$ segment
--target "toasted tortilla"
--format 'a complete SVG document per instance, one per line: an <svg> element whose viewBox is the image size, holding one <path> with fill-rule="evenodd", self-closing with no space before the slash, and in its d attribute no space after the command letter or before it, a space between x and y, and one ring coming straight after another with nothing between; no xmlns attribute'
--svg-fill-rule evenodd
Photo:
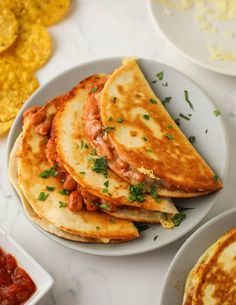
<svg viewBox="0 0 236 305"><path fill-rule="evenodd" d="M101 173L96 173L93 169L96 159L100 157L93 155L93 151L91 146L83 131L82 117L83 109L87 100L87 96L91 89L91 85L103 77L103 75L93 75L82 82L67 95L68 98L62 104L59 108L53 122L53 131L57 152L64 167L67 171L86 191L106 200L113 202L118 205L135 206L139 208L143 208L149 210L159 211L171 214L176 214L178 212L173 203L169 198L160 198L159 202L150 196L145 196L145 201L142 203L135 201L132 202L128 199L130 195L129 190L130 184L120 178L119 176L109 169L107 169L107 178ZM104 184L108 181L109 185L109 192L104 192Z"/></svg>
<svg viewBox="0 0 236 305"><path fill-rule="evenodd" d="M139 67L137 63L134 59L126 59L121 67L115 70L109 78L105 85L101 95L100 108L102 122L105 127L112 125L108 118L113 117L112 126L115 128L109 133L109 137L113 145L123 159L130 164L136 169L150 177L163 182L170 187L170 190L196 194L198 191L202 194L215 191L220 189L224 186L219 179L215 179L216 175L181 131L152 90ZM122 119L122 124L118 121ZM116 103L113 102L115 97ZM172 128L168 128L171 124Z"/></svg>
<svg viewBox="0 0 236 305"><path fill-rule="evenodd" d="M236 250L236 227L226 233L220 238L208 249L204 252L188 275L186 283L183 301L183 305L195 305L199 304L206 305L210 304L215 305L221 304L224 305L229 305L234 304L236 289L235 283L236 271L236 262L235 258Z"/></svg>
<svg viewBox="0 0 236 305"><path fill-rule="evenodd" d="M51 177L44 179L38 175L50 166L45 154L45 137L40 135L35 132L35 128L26 122L25 124L18 154L18 180L19 186L30 205L38 217L45 220L59 229L68 233L74 234L86 239L90 238L101 241L105 239L107 243L112 240L121 241L131 240L138 237L139 234L133 223L117 219L115 223L110 223L110 216L102 212L90 212L84 209L78 212L73 212L66 206L60 207L60 202L68 204L68 197L57 192L62 189L62 184L56 177ZM46 110L47 118L51 117L56 111L61 102L61 98L57 98L43 107L40 111ZM45 192L45 194L49 194L45 201L38 200L38 197L41 192ZM56 189L52 192L47 191L47 186L54 186Z"/></svg>

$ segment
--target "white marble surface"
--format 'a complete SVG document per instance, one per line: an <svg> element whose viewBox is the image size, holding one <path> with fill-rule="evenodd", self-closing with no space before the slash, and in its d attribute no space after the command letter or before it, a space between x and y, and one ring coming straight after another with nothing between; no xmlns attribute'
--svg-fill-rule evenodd
<svg viewBox="0 0 236 305"><path fill-rule="evenodd" d="M44 68L39 71L38 76L42 85L48 80L62 71L79 63L96 58L119 55L132 55L150 58L166 63L180 70L188 75L206 90L222 113L225 120L230 142L230 164L229 171L221 197L209 215L207 219L235 205L236 171L236 79L207 71L187 61L165 42L156 31L149 17L145 0L74 0L70 13L64 21L50 28L54 41L54 53L52 59ZM10 233L41 265L51 273L55 280L54 286L50 293L38 304L43 305L72 305L76 304L91 305L122 305L158 305L160 301L160 289L167 269L174 255L184 241L186 237L162 249L147 254L120 258L97 257L78 253L64 248L49 240L35 229L20 211L12 195L8 182L4 157L7 137L2 137L0 141L0 226Z"/></svg>

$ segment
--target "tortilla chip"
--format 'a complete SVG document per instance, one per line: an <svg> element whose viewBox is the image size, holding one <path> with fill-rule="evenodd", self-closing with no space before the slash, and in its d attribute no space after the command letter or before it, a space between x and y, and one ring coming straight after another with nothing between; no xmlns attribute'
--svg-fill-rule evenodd
<svg viewBox="0 0 236 305"><path fill-rule="evenodd" d="M12 54L15 55L24 67L33 71L38 69L45 64L48 60L52 52L52 47L51 38L49 33L47 29L43 25L37 24L26 23L22 23L19 28L19 35L14 46L14 49L11 50Z"/></svg>
<svg viewBox="0 0 236 305"><path fill-rule="evenodd" d="M14 15L11 11L7 9L2 9L4 10L0 10L0 53L4 51L10 47L14 42L15 41L18 34L18 23Z"/></svg>

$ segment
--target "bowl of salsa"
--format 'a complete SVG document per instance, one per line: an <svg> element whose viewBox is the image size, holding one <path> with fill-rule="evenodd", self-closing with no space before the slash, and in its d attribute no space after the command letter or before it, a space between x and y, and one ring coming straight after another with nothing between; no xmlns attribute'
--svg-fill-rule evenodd
<svg viewBox="0 0 236 305"><path fill-rule="evenodd" d="M45 270L20 246L3 230L0 227L0 304L13 305L31 305L36 304L53 285L53 279L49 273Z"/></svg>

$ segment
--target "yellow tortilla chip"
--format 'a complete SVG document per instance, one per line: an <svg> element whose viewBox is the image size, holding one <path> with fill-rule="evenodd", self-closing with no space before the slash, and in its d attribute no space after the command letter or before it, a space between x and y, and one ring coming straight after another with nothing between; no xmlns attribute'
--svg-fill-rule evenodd
<svg viewBox="0 0 236 305"><path fill-rule="evenodd" d="M49 0L45 1L39 0L15 0L15 4L13 10L16 15L19 19L40 24L47 26L49 26L57 22L62 19L69 7L71 0Z"/></svg>
<svg viewBox="0 0 236 305"><path fill-rule="evenodd" d="M36 70L45 64L48 60L50 56L52 51L52 47L51 38L49 33L47 29L43 25L30 23L21 23L19 30L19 35L17 39L13 49L11 51L18 59L25 68L32 70Z"/></svg>
<svg viewBox="0 0 236 305"><path fill-rule="evenodd" d="M4 51L10 47L14 42L15 41L18 34L18 23L14 15L10 10L6 9L1 9L0 7L0 53Z"/></svg>
<svg viewBox="0 0 236 305"><path fill-rule="evenodd" d="M4 122L0 122L0 136L2 135L9 130L14 120L13 118L12 120L11 120Z"/></svg>
<svg viewBox="0 0 236 305"><path fill-rule="evenodd" d="M38 80L36 78L32 72L23 68L18 61L11 56L0 56L0 90L17 90L23 92L28 96L32 94L39 86Z"/></svg>

